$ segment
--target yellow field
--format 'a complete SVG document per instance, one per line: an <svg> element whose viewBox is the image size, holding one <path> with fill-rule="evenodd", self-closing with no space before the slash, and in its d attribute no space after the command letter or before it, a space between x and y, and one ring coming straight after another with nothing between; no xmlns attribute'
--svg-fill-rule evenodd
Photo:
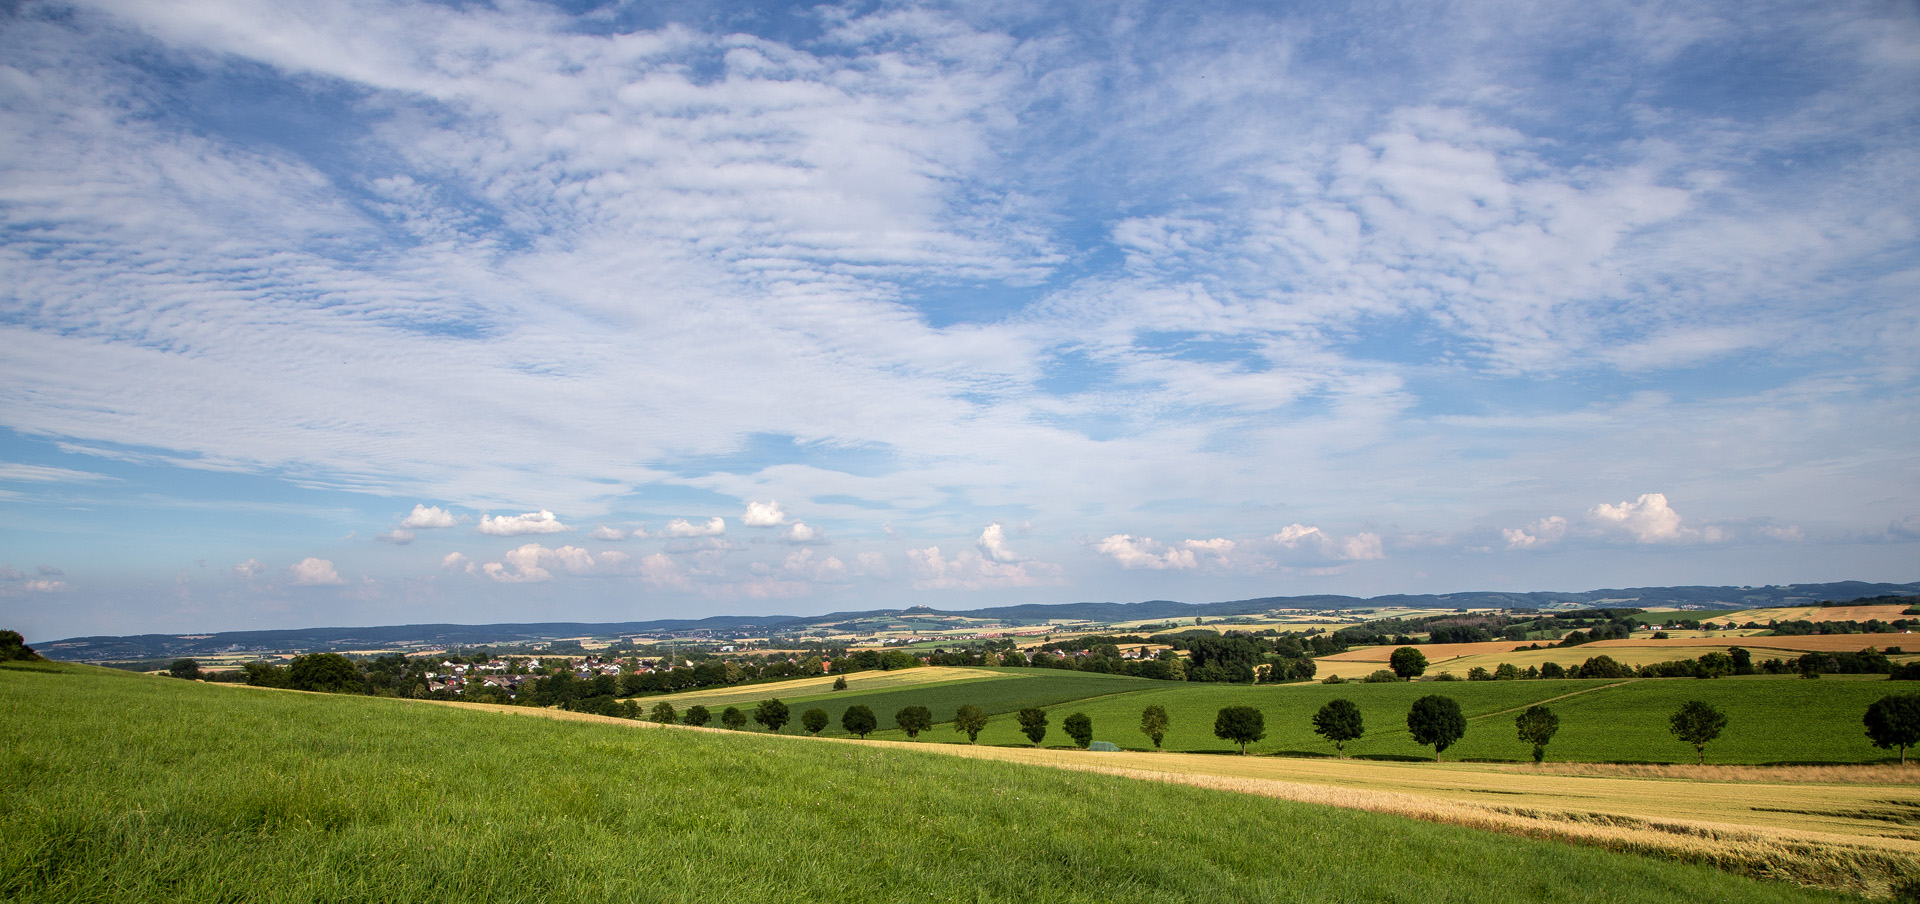
<svg viewBox="0 0 1920 904"><path fill-rule="evenodd" d="M1524 650L1528 643L1507 641L1461 644L1420 645L1416 647L1428 658L1428 675L1446 671L1462 677L1475 666L1492 670L1502 663L1511 663L1522 669L1554 662L1564 666L1577 665L1594 656L1606 655L1630 667L1682 659L1694 659L1709 652L1724 652L1738 645L1750 651L1756 663L1767 658L1793 659L1806 652L1860 651L1867 648L1912 647L1920 653L1920 634L1866 634L1763 637L1716 631L1658 640L1647 637L1600 641L1573 647ZM1387 645L1362 648L1315 659L1318 677L1338 676L1356 679L1384 667L1395 647Z"/></svg>
<svg viewBox="0 0 1920 904"><path fill-rule="evenodd" d="M1900 614L1910 605L1895 605L1822 607L1812 606L1747 610L1737 612L1717 613L1689 612L1684 616L1721 623L1730 620L1743 624L1750 621L1765 623L1772 620L1785 621L1803 620L1816 622L1825 621L1854 621L1863 622L1873 619L1888 621L1913 617Z"/></svg>
<svg viewBox="0 0 1920 904"><path fill-rule="evenodd" d="M696 704L710 707L756 702L773 697L800 697L829 692L837 676L830 674L806 678L786 680L773 684L719 687L644 698L642 707L649 709L659 701L669 702L679 711ZM1008 677L966 668L929 666L889 671L865 671L845 674L850 691L883 689L964 679L987 680Z"/></svg>
<svg viewBox="0 0 1920 904"><path fill-rule="evenodd" d="M1920 766L1761 767L1546 764L1415 763L1142 752L1099 753L1075 750L781 736L796 742L864 744L931 753L1029 763L1380 812L1495 831L1709 863L1730 871L1885 896L1892 879L1920 873L1920 835L1904 825L1920 815L1920 804L1914 801ZM532 708L418 701L424 705L466 706L524 715L599 721L639 728L652 724Z"/></svg>

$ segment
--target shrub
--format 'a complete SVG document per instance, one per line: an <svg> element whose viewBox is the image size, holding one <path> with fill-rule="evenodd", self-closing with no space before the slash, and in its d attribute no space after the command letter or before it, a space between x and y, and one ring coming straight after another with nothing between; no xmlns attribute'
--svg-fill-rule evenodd
<svg viewBox="0 0 1920 904"><path fill-rule="evenodd" d="M1364 683L1380 683L1397 682L1402 680L1400 676L1391 670L1382 669L1369 674L1366 678L1362 679Z"/></svg>

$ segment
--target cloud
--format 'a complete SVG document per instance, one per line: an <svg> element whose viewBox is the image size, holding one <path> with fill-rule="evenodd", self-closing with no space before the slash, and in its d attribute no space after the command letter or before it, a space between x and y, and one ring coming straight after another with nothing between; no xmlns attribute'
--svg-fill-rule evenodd
<svg viewBox="0 0 1920 904"><path fill-rule="evenodd" d="M643 557L636 562L636 570L642 580L653 586L683 589L691 588L691 581L685 570L676 560L664 553L654 553Z"/></svg>
<svg viewBox="0 0 1920 904"><path fill-rule="evenodd" d="M0 482L58 483L112 481L119 479L107 475L91 472L55 467L9 463L0 463Z"/></svg>
<svg viewBox="0 0 1920 904"><path fill-rule="evenodd" d="M1014 552L1006 544L1004 526L999 522L993 522L985 528L975 544L981 555L992 561L1002 563L1012 563L1023 561L1024 557Z"/></svg>
<svg viewBox="0 0 1920 904"><path fill-rule="evenodd" d="M1768 524L1759 526L1756 530L1763 537L1780 542L1793 543L1802 542L1805 538L1804 533L1800 527L1787 525L1774 525Z"/></svg>
<svg viewBox="0 0 1920 904"><path fill-rule="evenodd" d="M952 557L944 556L937 546L908 550L907 555L915 577L913 585L915 589L948 589L969 590L1040 586L1063 583L1062 571L1058 565L1037 561L1018 554L1006 546L1003 524L994 521L985 528L975 544L975 550L964 550Z"/></svg>
<svg viewBox="0 0 1920 904"><path fill-rule="evenodd" d="M825 541L823 532L800 521L794 521L781 535L783 539L795 543L810 543Z"/></svg>
<svg viewBox="0 0 1920 904"><path fill-rule="evenodd" d="M636 529L630 534L626 530L599 524L588 536L593 539L607 541L623 541L630 537L643 538L647 536L644 530Z"/></svg>
<svg viewBox="0 0 1920 904"><path fill-rule="evenodd" d="M1672 543L1697 541L1718 542L1730 536L1724 529L1712 525L1697 529L1684 526L1682 515L1670 507L1667 497L1661 493L1646 493L1634 500L1613 504L1602 503L1588 510L1588 519L1602 528L1603 532L1623 532L1642 544Z"/></svg>
<svg viewBox="0 0 1920 904"><path fill-rule="evenodd" d="M530 534L546 534L564 532L573 529L560 522L551 511L543 510L538 512L493 518L483 514L478 527L480 533L492 536L514 536Z"/></svg>
<svg viewBox="0 0 1920 904"><path fill-rule="evenodd" d="M676 538L716 537L725 533L725 520L715 515L704 525L696 525L684 519L674 519L667 524L668 535Z"/></svg>
<svg viewBox="0 0 1920 904"><path fill-rule="evenodd" d="M472 574L476 571L476 565L465 555L457 551L448 553L442 560L441 568L447 571Z"/></svg>
<svg viewBox="0 0 1920 904"><path fill-rule="evenodd" d="M482 571L493 580L508 583L531 583L552 580L556 571L575 574L587 574L617 566L628 558L625 554L615 551L605 551L596 555L585 549L569 545L551 549L537 543L528 543L507 552L499 562L489 562L482 566Z"/></svg>
<svg viewBox="0 0 1920 904"><path fill-rule="evenodd" d="M1503 529L1502 534L1509 549L1524 549L1553 544L1562 539L1567 533L1568 523L1566 519L1558 515L1541 518L1524 529Z"/></svg>
<svg viewBox="0 0 1920 904"><path fill-rule="evenodd" d="M783 570L790 574L802 576L810 581L825 583L841 583L846 581L851 574L843 562L835 556L829 556L816 561L815 551L811 549L802 549L789 554L782 563Z"/></svg>
<svg viewBox="0 0 1920 904"><path fill-rule="evenodd" d="M26 580L21 586L25 590L31 592L60 592L67 589L67 584L63 581L40 578Z"/></svg>
<svg viewBox="0 0 1920 904"><path fill-rule="evenodd" d="M308 557L289 567L295 585L304 586L324 586L339 585L344 583L337 573L333 562L315 557Z"/></svg>
<svg viewBox="0 0 1920 904"><path fill-rule="evenodd" d="M786 524L787 516L776 499L765 503L750 501L741 520L745 527L772 527Z"/></svg>
<svg viewBox="0 0 1920 904"><path fill-rule="evenodd" d="M402 520L398 527L411 530L448 528L456 526L457 520L449 511L436 507L429 507L422 504L416 504L411 513Z"/></svg>
<svg viewBox="0 0 1920 904"><path fill-rule="evenodd" d="M411 531L397 528L389 532L375 535L375 541L388 542L397 545L406 545L412 542L417 536Z"/></svg>
<svg viewBox="0 0 1920 904"><path fill-rule="evenodd" d="M232 567L232 572L239 577L250 579L258 576L266 571L268 566L256 559L250 558Z"/></svg>
<svg viewBox="0 0 1920 904"><path fill-rule="evenodd" d="M1382 539L1372 532L1362 532L1346 537L1335 537L1316 527L1293 523L1267 539L1288 551L1298 551L1323 560L1348 561L1376 560L1385 558Z"/></svg>
<svg viewBox="0 0 1920 904"><path fill-rule="evenodd" d="M1124 569L1191 570L1206 564L1225 566L1231 564L1230 558L1237 544L1233 541L1222 538L1207 540L1185 540L1172 546L1164 546L1148 537L1135 538L1124 533L1107 537L1095 544L1095 551L1112 559Z"/></svg>

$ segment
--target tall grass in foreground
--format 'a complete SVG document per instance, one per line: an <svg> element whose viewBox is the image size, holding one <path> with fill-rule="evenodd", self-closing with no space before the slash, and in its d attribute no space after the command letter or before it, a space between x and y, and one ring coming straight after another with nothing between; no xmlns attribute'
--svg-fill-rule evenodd
<svg viewBox="0 0 1920 904"><path fill-rule="evenodd" d="M0 896L7 901L291 901L526 902L685 901L1415 901L1845 901L1840 895L1742 879L1701 867L1486 834L1465 829L1219 792L1008 764L732 734L525 719L400 701L224 688L62 665L0 668Z"/></svg>

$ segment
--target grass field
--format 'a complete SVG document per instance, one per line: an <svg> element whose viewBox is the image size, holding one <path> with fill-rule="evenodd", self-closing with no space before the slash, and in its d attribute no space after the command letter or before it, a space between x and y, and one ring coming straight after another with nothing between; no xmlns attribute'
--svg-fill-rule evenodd
<svg viewBox="0 0 1920 904"><path fill-rule="evenodd" d="M1244 795L855 744L649 727L641 723L553 722L416 702L218 687L62 665L20 667L0 668L0 870L0 898L14 902L264 901L561 902L730 900L735 901L1301 901L1835 901L1844 895L1740 878L1710 868Z"/></svg>
<svg viewBox="0 0 1920 904"><path fill-rule="evenodd" d="M1495 641L1478 643L1419 645L1418 649L1429 659L1428 675L1446 671L1463 678L1472 667L1492 669L1505 662L1523 668L1555 662L1565 666L1577 665L1594 656L1605 655L1632 666L1682 659L1695 659L1708 652L1724 652L1736 646L1750 650L1756 663L1769 658L1793 659L1807 652L1859 651L1871 647L1884 651L1890 647L1911 648L1920 653L1920 634L1852 634L1784 636L1752 636L1758 632L1718 631L1710 632L1676 632L1668 639L1641 637L1601 641L1570 647L1550 647L1534 650L1518 649L1532 642ZM1353 679L1385 667L1395 646L1385 645L1361 648L1315 659L1319 676L1338 675Z"/></svg>

